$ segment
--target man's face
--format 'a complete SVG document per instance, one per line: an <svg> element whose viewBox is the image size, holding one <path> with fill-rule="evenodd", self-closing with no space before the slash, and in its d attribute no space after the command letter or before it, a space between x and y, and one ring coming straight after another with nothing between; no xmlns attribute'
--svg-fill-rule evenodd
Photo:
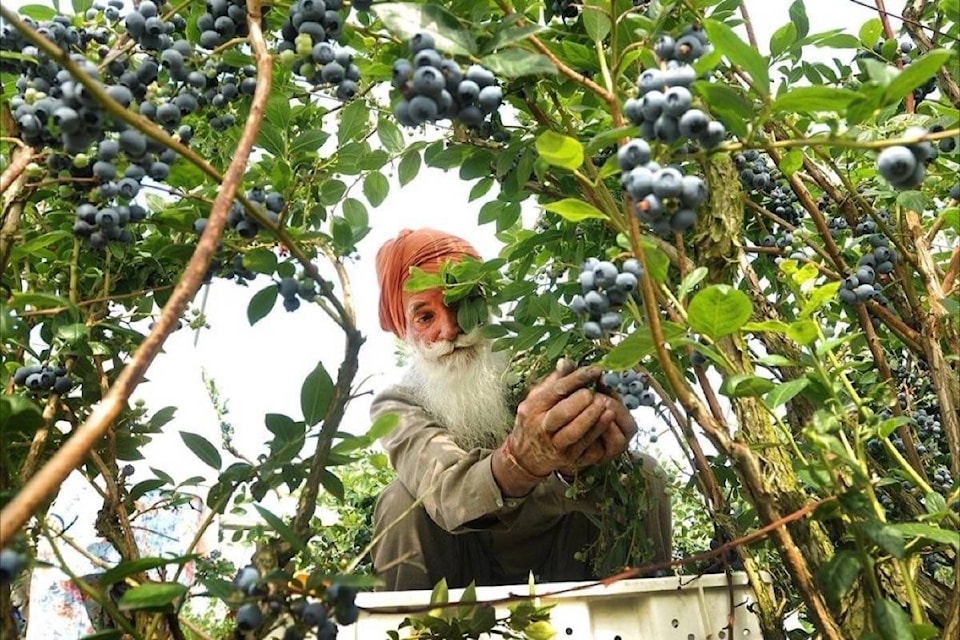
<svg viewBox="0 0 960 640"><path fill-rule="evenodd" d="M444 306L442 289L432 289L413 293L404 293L403 298L408 330L408 338L418 345L428 346L441 341L454 342L461 333L457 320L455 309Z"/></svg>

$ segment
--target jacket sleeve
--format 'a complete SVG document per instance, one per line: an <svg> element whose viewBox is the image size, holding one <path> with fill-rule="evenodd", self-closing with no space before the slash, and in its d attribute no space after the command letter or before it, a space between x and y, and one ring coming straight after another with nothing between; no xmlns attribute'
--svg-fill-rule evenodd
<svg viewBox="0 0 960 640"><path fill-rule="evenodd" d="M596 495L579 497L575 499L566 498L566 487L552 475L525 497L515 498L504 497L493 476L490 449L464 450L457 445L446 427L440 424L419 404L410 390L400 385L395 385L378 394L370 407L373 420L388 413L397 414L398 426L380 440L400 481L415 498L420 499L425 510L438 526L451 533L483 529L509 529L524 511L525 522L531 517L548 521L571 512L596 512Z"/></svg>

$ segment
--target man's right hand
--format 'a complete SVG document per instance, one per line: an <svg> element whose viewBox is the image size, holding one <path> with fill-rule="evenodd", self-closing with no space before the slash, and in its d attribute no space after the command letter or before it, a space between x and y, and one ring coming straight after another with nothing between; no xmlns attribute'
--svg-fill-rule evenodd
<svg viewBox="0 0 960 640"><path fill-rule="evenodd" d="M575 368L569 360L561 360L555 371L533 388L518 408L514 429L508 438L510 452L523 469L536 476L546 476L557 470L589 465L598 461L604 455L604 446L600 438L610 426L609 414L611 397L593 391L594 386L603 372L597 367Z"/></svg>

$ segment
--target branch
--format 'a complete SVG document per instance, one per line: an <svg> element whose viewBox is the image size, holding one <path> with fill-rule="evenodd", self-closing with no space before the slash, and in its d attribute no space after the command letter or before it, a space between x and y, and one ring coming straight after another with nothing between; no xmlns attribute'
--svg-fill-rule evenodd
<svg viewBox="0 0 960 640"><path fill-rule="evenodd" d="M611 108L611 112L614 116L615 126L621 126L623 122L616 124L616 114L619 114L619 100L616 94L601 86L586 76L572 69L562 61L538 38L534 35L530 35L526 38L537 50L551 61L557 69L559 73L576 82L597 95ZM506 16L511 16L517 14L512 6L505 0L495 0ZM521 27L528 23L525 19L521 18L516 21L516 26Z"/></svg>
<svg viewBox="0 0 960 640"><path fill-rule="evenodd" d="M271 90L271 70L268 62L258 61L258 80L247 120L237 146L234 157L224 177L211 211L208 223L186 268L156 324L100 403L95 406L90 416L61 447L50 460L0 511L0 547L5 547L20 528L86 457L126 405L130 396L141 380L201 285L209 265L217 250L226 222L226 217L241 181L263 118L265 106ZM119 108L119 104L107 97L99 86L82 72L76 77L105 103ZM199 159L205 167L213 168L194 153L151 124L151 132L162 142L176 146ZM17 15L5 7L0 7L0 15L22 31L25 26ZM60 50L44 38L39 38L44 50L52 48L51 54L75 67ZM260 8L258 0L248 0L248 13L256 13L258 25ZM140 118L121 108L123 120L137 124Z"/></svg>

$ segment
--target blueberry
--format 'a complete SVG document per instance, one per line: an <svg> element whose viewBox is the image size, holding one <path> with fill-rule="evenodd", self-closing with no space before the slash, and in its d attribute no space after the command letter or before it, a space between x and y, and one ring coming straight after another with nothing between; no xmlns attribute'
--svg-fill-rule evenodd
<svg viewBox="0 0 960 640"><path fill-rule="evenodd" d="M652 68L644 71L640 74L638 81L638 87L641 94L645 94L652 90L663 90L665 86L665 81L663 72L656 68Z"/></svg>
<svg viewBox="0 0 960 640"><path fill-rule="evenodd" d="M636 258L629 258L623 262L621 268L623 272L634 275L637 279L643 276L643 270L641 264Z"/></svg>
<svg viewBox="0 0 960 640"><path fill-rule="evenodd" d="M237 629L244 632L251 631L259 627L262 622L262 613L259 607L256 603L249 603L240 607L237 612L236 619Z"/></svg>
<svg viewBox="0 0 960 640"><path fill-rule="evenodd" d="M664 103L663 107L664 113L678 119L689 109L692 102L692 93L685 87L674 86L669 88L664 94Z"/></svg>
<svg viewBox="0 0 960 640"><path fill-rule="evenodd" d="M700 109L690 109L680 117L678 125L681 136L693 139L701 139L707 132L707 128L710 122L706 115Z"/></svg>
<svg viewBox="0 0 960 640"><path fill-rule="evenodd" d="M627 271L627 263L629 260L624 263L623 267L624 271L616 276L615 285L617 288L627 293L630 293L636 290L638 283L638 276L632 271ZM639 271L639 263L636 264Z"/></svg>
<svg viewBox="0 0 960 640"><path fill-rule="evenodd" d="M426 49L435 49L435 40L431 34L424 32L420 32L413 36L408 43L411 53L415 54Z"/></svg>
<svg viewBox="0 0 960 640"><path fill-rule="evenodd" d="M584 299L586 306L588 312L592 314L601 314L610 309L610 303L606 295L595 290L585 293Z"/></svg>
<svg viewBox="0 0 960 640"><path fill-rule="evenodd" d="M23 555L10 549L4 549L0 551L0 584L5 585L11 583L16 576L21 572L26 563Z"/></svg>
<svg viewBox="0 0 960 640"><path fill-rule="evenodd" d="M583 329L583 334L587 339L594 340L600 339L603 335L603 331L599 323L592 321L583 322L582 331Z"/></svg>
<svg viewBox="0 0 960 640"><path fill-rule="evenodd" d="M304 606L300 613L300 619L310 627L318 627L323 625L328 619L327 610L323 603L319 602L310 602Z"/></svg>
<svg viewBox="0 0 960 640"><path fill-rule="evenodd" d="M256 586L260 579L260 574L257 568L252 565L247 565L239 570L233 581L235 587L246 593L252 588Z"/></svg>
<svg viewBox="0 0 960 640"><path fill-rule="evenodd" d="M638 398L641 406L652 406L656 403L656 398L652 391L648 390L645 390L639 394Z"/></svg>
<svg viewBox="0 0 960 640"><path fill-rule="evenodd" d="M659 199L679 197L683 191L683 176L677 168L667 167L660 170L654 175L653 186L653 192Z"/></svg>
<svg viewBox="0 0 960 640"><path fill-rule="evenodd" d="M618 330L621 324L622 320L620 313L613 311L604 312L599 320L601 329L608 332Z"/></svg>
<svg viewBox="0 0 960 640"><path fill-rule="evenodd" d="M572 311L578 315L582 315L586 313L586 303L582 295L576 293L571 300L569 306Z"/></svg>
<svg viewBox="0 0 960 640"><path fill-rule="evenodd" d="M630 171L639 166L647 164L650 161L652 154L649 144L645 141L640 139L633 139L628 142L619 148L617 155L617 160L619 168L623 171Z"/></svg>
<svg viewBox="0 0 960 640"><path fill-rule="evenodd" d="M911 179L916 171L918 164L917 159L911 151L906 146L896 145L884 149L878 156L877 165L878 171L888 182L902 184Z"/></svg>
<svg viewBox="0 0 960 640"><path fill-rule="evenodd" d="M627 409L631 411L639 408L640 404L639 398L635 394L627 393L622 395L621 401Z"/></svg>
<svg viewBox="0 0 960 640"><path fill-rule="evenodd" d="M608 261L600 261L594 269L594 278L597 286L605 288L613 285L616 280L618 273L616 266L612 263Z"/></svg>

